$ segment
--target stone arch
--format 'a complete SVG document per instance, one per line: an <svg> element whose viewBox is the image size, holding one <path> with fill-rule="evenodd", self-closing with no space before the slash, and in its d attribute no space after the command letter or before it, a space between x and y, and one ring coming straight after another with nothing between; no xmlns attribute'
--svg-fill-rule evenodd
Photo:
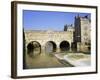
<svg viewBox="0 0 100 80"><path fill-rule="evenodd" d="M32 42L28 43L27 48L27 53L33 56L34 55L40 54L41 52L41 46L39 42L35 41L30 41Z"/></svg>
<svg viewBox="0 0 100 80"><path fill-rule="evenodd" d="M48 41L47 43L46 41L45 48L45 52L48 53L56 52L57 47L55 42L53 41Z"/></svg>
<svg viewBox="0 0 100 80"><path fill-rule="evenodd" d="M60 49L61 53L63 51L69 51L70 49L70 43L69 42L64 40L64 42L63 40L60 44Z"/></svg>

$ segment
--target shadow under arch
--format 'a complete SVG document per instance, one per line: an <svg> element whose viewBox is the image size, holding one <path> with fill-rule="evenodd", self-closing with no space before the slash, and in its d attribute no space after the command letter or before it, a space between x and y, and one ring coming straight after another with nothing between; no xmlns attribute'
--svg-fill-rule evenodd
<svg viewBox="0 0 100 80"><path fill-rule="evenodd" d="M60 50L61 52L65 51L69 51L70 47L70 45L68 41L65 40L61 42L60 45Z"/></svg>
<svg viewBox="0 0 100 80"><path fill-rule="evenodd" d="M31 41L27 46L27 53L32 56L37 55L41 53L41 46L39 42L37 41Z"/></svg>
<svg viewBox="0 0 100 80"><path fill-rule="evenodd" d="M56 52L57 47L55 42L53 41L48 41L47 43L46 41L45 48L45 52L48 53Z"/></svg>

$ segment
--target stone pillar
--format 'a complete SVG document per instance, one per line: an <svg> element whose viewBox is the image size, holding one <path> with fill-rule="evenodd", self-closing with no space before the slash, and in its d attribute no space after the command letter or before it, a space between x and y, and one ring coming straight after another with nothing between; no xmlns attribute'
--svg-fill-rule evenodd
<svg viewBox="0 0 100 80"><path fill-rule="evenodd" d="M58 49L55 51L59 53L60 52L60 48L56 48Z"/></svg>
<svg viewBox="0 0 100 80"><path fill-rule="evenodd" d="M57 50L55 51L59 53L60 52L60 48L58 44L57 46Z"/></svg>
<svg viewBox="0 0 100 80"><path fill-rule="evenodd" d="M45 55L45 46L41 46L41 54L44 55Z"/></svg>

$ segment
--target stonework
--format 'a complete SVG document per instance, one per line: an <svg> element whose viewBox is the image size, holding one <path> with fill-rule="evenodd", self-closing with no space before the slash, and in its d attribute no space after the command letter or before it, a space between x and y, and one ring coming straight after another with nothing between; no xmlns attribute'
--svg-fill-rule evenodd
<svg viewBox="0 0 100 80"><path fill-rule="evenodd" d="M45 31L37 30L31 30L23 32L25 33L25 42L26 50L28 45L28 44L34 41L38 42L41 46L41 50L44 51L45 51L45 47L47 42L52 42L54 45L55 43L56 49L57 47L56 52L59 52L61 47L61 44L62 42L67 41L65 42L66 44L64 45L68 44L67 47L69 47L69 51L72 49L73 45L74 42L74 46L78 46L76 47L77 49L77 51L89 51L90 49L91 39L90 35L91 31L90 27L91 29L91 23L87 16L83 17L78 16L76 17L75 18L75 23L73 28L73 25L65 25L64 27L64 31L53 31L49 30ZM62 44L65 48L65 46L63 45L64 43Z"/></svg>
<svg viewBox="0 0 100 80"><path fill-rule="evenodd" d="M89 18L87 17L89 16L86 16L82 17L78 16L76 17L75 18L75 30L74 34L75 32L74 37L74 41L77 42L78 46L80 46L80 51L87 51L88 49L89 47L90 49L91 39L91 34L90 36L91 30L91 22Z"/></svg>
<svg viewBox="0 0 100 80"><path fill-rule="evenodd" d="M31 42L34 41L39 42L42 48L45 47L46 43L50 41L51 41L55 43L58 49L59 49L59 45L60 47L61 42L65 41L69 43L71 48L71 44L73 41L73 32L71 31L25 31L25 34L26 46Z"/></svg>

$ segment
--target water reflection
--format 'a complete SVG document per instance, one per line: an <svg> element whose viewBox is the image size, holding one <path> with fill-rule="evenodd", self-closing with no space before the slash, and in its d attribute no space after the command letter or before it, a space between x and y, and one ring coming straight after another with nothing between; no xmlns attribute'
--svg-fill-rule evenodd
<svg viewBox="0 0 100 80"><path fill-rule="evenodd" d="M64 67L71 67L71 65L69 63L63 64L63 61L57 59L53 54L56 54L54 53L42 53L38 55L36 55L32 57L29 56L27 52L26 59L26 69L30 69L39 68L51 68Z"/></svg>

